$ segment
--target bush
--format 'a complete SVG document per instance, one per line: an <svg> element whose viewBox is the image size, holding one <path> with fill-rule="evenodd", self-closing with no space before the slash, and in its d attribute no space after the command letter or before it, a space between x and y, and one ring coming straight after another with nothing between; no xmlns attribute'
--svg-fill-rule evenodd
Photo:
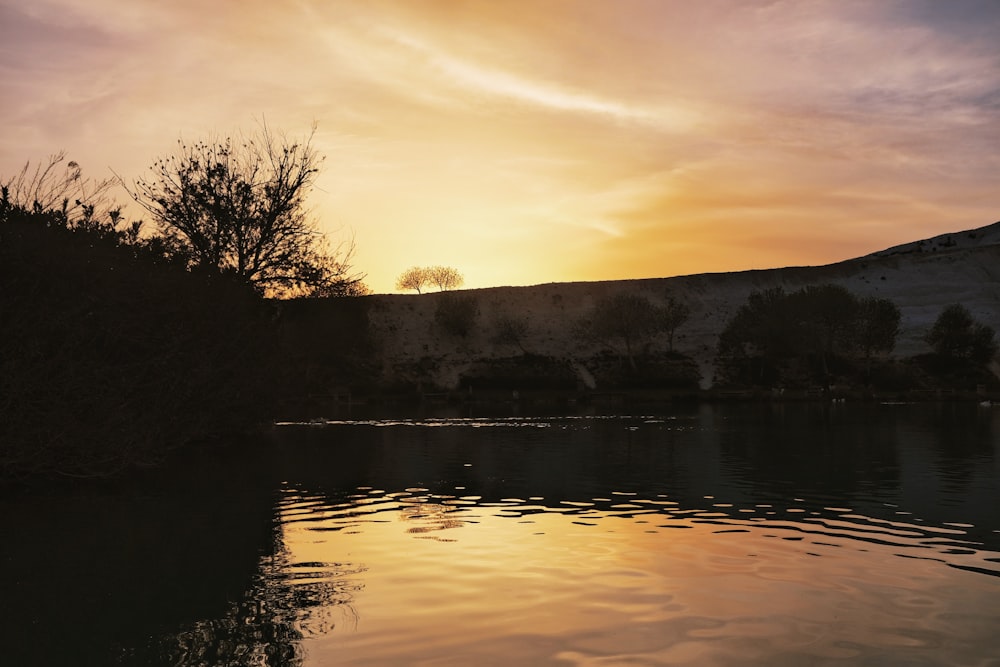
<svg viewBox="0 0 1000 667"><path fill-rule="evenodd" d="M472 332L479 313L478 305L474 297L468 296L446 294L439 297L434 316L435 324L447 334L459 338L467 338Z"/></svg>

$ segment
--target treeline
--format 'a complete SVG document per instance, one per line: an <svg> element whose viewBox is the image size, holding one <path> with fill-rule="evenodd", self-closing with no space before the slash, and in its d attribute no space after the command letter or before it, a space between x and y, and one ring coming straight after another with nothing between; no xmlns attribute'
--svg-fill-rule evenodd
<svg viewBox="0 0 1000 667"><path fill-rule="evenodd" d="M265 198L281 193L243 181L244 211L227 210L225 198L210 199L205 189L212 183L225 183L238 200L241 180L215 163L200 183L189 167L184 178L191 188L177 194L192 215L191 236L167 232L166 219L157 219L158 230L145 232L141 223L128 223L106 195L110 182L89 182L72 161L61 171L62 154L32 172L26 169L2 184L0 207L0 480L35 476L106 477L137 466L154 465L177 446L266 424L280 412L334 386L351 384L364 374L369 355L363 304L353 299L321 299L329 305L322 314L271 297L364 293L360 281L344 263L330 265L333 254L316 253L315 234L293 206L292 219L281 222L294 238L276 239L270 256L260 235L251 233L253 210L264 231L275 228L273 208L251 206L246 198L255 192ZM214 246L206 245L196 236L214 227Z"/></svg>
<svg viewBox="0 0 1000 667"><path fill-rule="evenodd" d="M861 297L838 285L824 283L789 292L779 287L752 293L719 334L716 383L731 386L784 388L829 387L835 384L855 388L908 390L978 384L996 385L996 378L985 368L998 351L993 329L976 321L965 307L956 303L943 309L924 337L930 351L908 360L890 358L900 331L901 311L893 301L875 297Z"/></svg>

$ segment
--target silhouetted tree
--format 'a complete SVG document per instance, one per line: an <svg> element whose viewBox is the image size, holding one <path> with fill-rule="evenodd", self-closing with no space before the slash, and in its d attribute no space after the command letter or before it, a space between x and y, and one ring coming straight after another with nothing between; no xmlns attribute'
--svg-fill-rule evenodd
<svg viewBox="0 0 1000 667"><path fill-rule="evenodd" d="M177 151L153 163L150 176L138 179L129 191L134 199L152 215L167 241L167 250L186 259L189 266L214 273L231 274L254 287L260 293L273 296L295 296L305 294L335 295L352 292L364 277L353 272L350 264L354 248L353 241L331 248L311 220L304 205L323 160L312 146L313 133L303 141L291 141L275 134L264 124L255 135L188 144L179 140Z"/></svg>
<svg viewBox="0 0 1000 667"><path fill-rule="evenodd" d="M686 304L677 300L672 296L668 296L666 303L659 311L659 326L667 334L668 346L669 351L674 352L674 339L676 330L685 323L689 319L691 312L690 307Z"/></svg>
<svg viewBox="0 0 1000 667"><path fill-rule="evenodd" d="M415 290L418 294L422 293L422 289L429 283L429 276L426 268L413 266L407 269L397 278L396 285L396 290Z"/></svg>
<svg viewBox="0 0 1000 667"><path fill-rule="evenodd" d="M849 349L853 342L854 327L859 306L857 298L846 288L833 284L813 285L788 295L789 311L795 322L788 323L798 329L796 336L801 345L819 357L824 378L829 374L829 359L838 352Z"/></svg>
<svg viewBox="0 0 1000 667"><path fill-rule="evenodd" d="M406 270L397 278L396 289L401 290L415 289L419 295L428 284L436 286L442 291L456 289L464 283L464 276L454 268L441 266L421 267L414 266Z"/></svg>
<svg viewBox="0 0 1000 667"><path fill-rule="evenodd" d="M859 302L858 316L856 326L856 343L866 360L870 360L875 353L890 353L894 347L899 331L901 316L900 310L897 305L890 300L873 297L866 297Z"/></svg>
<svg viewBox="0 0 1000 667"><path fill-rule="evenodd" d="M891 351L899 331L900 311L892 301L872 297L861 299L844 287L832 283L806 287L788 294L780 288L751 293L747 301L727 324L720 336L719 356L730 361L744 360L750 368L757 364L760 373L752 381L761 381L767 373L777 371L779 363L797 358L818 360L823 381L827 381L830 374L830 360L849 358L860 351L869 367L872 355Z"/></svg>
<svg viewBox="0 0 1000 667"><path fill-rule="evenodd" d="M602 298L595 304L589 321L585 326L589 327L589 335L597 339L613 344L620 344L623 348L630 367L634 370L636 366L634 356L637 346L648 341L656 331L659 325L657 308L647 297L635 294L620 293L615 295Z"/></svg>
<svg viewBox="0 0 1000 667"><path fill-rule="evenodd" d="M978 363L985 363L991 360L997 352L998 347L993 329L975 320L966 307L960 304L951 304L941 312L925 339L935 352L943 356L969 360Z"/></svg>
<svg viewBox="0 0 1000 667"><path fill-rule="evenodd" d="M796 348L794 328L789 326L787 295L781 287L760 291L755 291L750 294L746 303L740 307L720 334L719 345L719 354L724 357L746 360L757 357L763 360L760 372L762 378L766 366L772 366L776 360L787 356Z"/></svg>
<svg viewBox="0 0 1000 667"><path fill-rule="evenodd" d="M426 269L427 282L435 285L442 291L460 288L464 282L464 278L461 273L451 267L437 266L433 266Z"/></svg>

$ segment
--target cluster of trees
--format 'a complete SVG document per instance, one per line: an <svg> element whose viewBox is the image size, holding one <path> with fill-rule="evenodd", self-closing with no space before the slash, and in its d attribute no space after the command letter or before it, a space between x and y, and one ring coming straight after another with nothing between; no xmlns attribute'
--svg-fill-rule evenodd
<svg viewBox="0 0 1000 667"><path fill-rule="evenodd" d="M404 271L396 280L396 290L414 290L419 294L427 287L436 287L441 291L451 290L460 288L464 283L464 277L459 271L452 267L440 266L421 267L413 266Z"/></svg>
<svg viewBox="0 0 1000 667"><path fill-rule="evenodd" d="M669 294L661 306L655 303L645 295L624 292L602 298L596 302L589 315L579 326L582 333L591 339L613 346L622 351L632 370L636 368L635 355L658 335L666 336L669 351L673 352L675 333L689 318L691 313L690 307Z"/></svg>
<svg viewBox="0 0 1000 667"><path fill-rule="evenodd" d="M960 304L952 304L943 309L925 338L936 354L945 358L964 360L977 364L985 364L991 361L998 352L998 344L995 338L995 331L990 327L975 320L967 308Z"/></svg>
<svg viewBox="0 0 1000 667"><path fill-rule="evenodd" d="M271 302L261 297L327 296L365 293L362 276L350 270L351 246L331 250L305 212L305 199L320 163L310 141L290 142L264 129L255 137L181 146L176 153L155 163L151 175L128 188L156 224L147 232L140 222L127 223L108 194L117 181L88 179L63 153L0 182L0 338L5 342L0 367L0 478L33 475L104 476L161 459L167 451L192 439L245 428L268 418L279 402L306 392L306 382L325 388L349 381L352 359L364 359L365 315L352 311L365 305L361 300L339 299L329 302L334 314L317 318L299 306L317 301ZM324 354L300 354L304 329L325 337L313 347Z"/></svg>
<svg viewBox="0 0 1000 667"><path fill-rule="evenodd" d="M766 383L777 378L780 366L796 360L811 363L823 382L830 377L832 361L847 356L858 356L869 363L875 356L892 350L899 332L900 310L892 301L875 297L859 297L842 286L831 284L809 286L788 294L780 287L751 293L747 301L730 320L720 335L718 352L723 365L727 362L745 370L746 380L752 383Z"/></svg>
<svg viewBox="0 0 1000 667"><path fill-rule="evenodd" d="M891 353L899 333L901 315L898 306L890 300L873 297L859 297L840 285L825 284L806 287L790 293L778 288L753 292L727 324L720 336L718 350L721 367L729 379L754 384L795 381L796 373L803 381L828 383L836 370L870 380L874 360ZM925 337L937 361L930 366L953 369L966 364L983 366L995 357L998 347L993 329L975 320L965 306L954 304L944 308Z"/></svg>
<svg viewBox="0 0 1000 667"><path fill-rule="evenodd" d="M282 298L305 296L350 296L368 293L363 276L352 268L353 240L332 247L309 214L305 204L323 160L312 145L313 134L300 142L277 134L264 124L257 133L192 144L179 143L175 152L155 160L147 175L128 185L122 178L97 180L83 176L80 166L59 153L33 168L29 162L18 173L0 184L6 215L17 212L33 214L50 226L93 233L144 254L148 260L177 264L204 275L222 276L247 285L263 296ZM152 220L156 229L145 229L143 221L125 222L121 208L111 200L110 189L120 183Z"/></svg>

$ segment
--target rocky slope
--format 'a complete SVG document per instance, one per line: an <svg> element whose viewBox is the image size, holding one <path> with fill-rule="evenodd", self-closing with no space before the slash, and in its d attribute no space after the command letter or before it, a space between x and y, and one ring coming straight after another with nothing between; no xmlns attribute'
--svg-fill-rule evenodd
<svg viewBox="0 0 1000 667"><path fill-rule="evenodd" d="M905 357L927 351L923 337L944 305L962 302L976 318L1000 331L1000 223L897 246L859 258L824 266L784 268L652 279L545 284L525 287L501 287L419 295L372 295L369 299L369 319L386 377L425 380L442 387L455 387L462 374L478 360L508 357L523 353L519 346L496 342L497 322L508 315L522 319L528 326L520 346L527 352L562 359L574 369L583 384L593 384L585 361L600 350L600 346L581 338L577 324L601 297L620 292L639 293L660 304L670 295L690 305L691 317L676 333L674 349L697 361L703 389L713 385L715 352L720 330L753 291L780 286L789 292L811 284L836 283L861 296L872 295L893 300L902 311L901 333L893 356ZM472 297L478 305L479 316L469 336L462 338L445 335L433 318L440 299L450 296ZM666 349L666 339L652 342L652 349Z"/></svg>

